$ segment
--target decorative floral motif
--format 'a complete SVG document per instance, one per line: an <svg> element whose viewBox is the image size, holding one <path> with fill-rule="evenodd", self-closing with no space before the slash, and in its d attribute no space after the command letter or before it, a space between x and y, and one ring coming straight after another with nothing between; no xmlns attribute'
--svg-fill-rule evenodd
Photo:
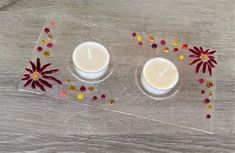
<svg viewBox="0 0 235 153"><path fill-rule="evenodd" d="M31 83L31 86L33 89L38 88L43 91L46 91L45 87L50 88L52 88L52 84L51 84L47 81L53 81L59 84L62 84L62 82L54 77L49 75L58 72L59 69L45 70L52 64L50 63L46 64L42 66L41 67L41 62L39 58L37 58L37 60L36 64L31 61L29 61L31 65L31 69L29 68L25 68L25 70L29 73L24 74L24 78L23 76L22 81L26 81L26 84L25 82L24 87L28 87Z"/></svg>
<svg viewBox="0 0 235 153"><path fill-rule="evenodd" d="M197 48L199 47L193 47L193 49L191 48L188 50L193 53L193 54L188 57L191 57L195 59L190 65L197 64L196 68L196 72L197 74L202 66L202 72L205 73L208 68L208 70L211 77L212 75L212 68L214 68L217 63L213 55L217 52L215 51L210 51L209 53L209 49L205 50L201 47Z"/></svg>

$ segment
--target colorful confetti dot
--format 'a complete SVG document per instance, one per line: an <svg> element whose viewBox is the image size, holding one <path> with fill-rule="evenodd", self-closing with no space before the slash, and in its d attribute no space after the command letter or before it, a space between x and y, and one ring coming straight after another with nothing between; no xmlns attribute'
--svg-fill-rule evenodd
<svg viewBox="0 0 235 153"><path fill-rule="evenodd" d="M168 47L164 47L163 50L164 53L168 53L169 52L169 48Z"/></svg>
<svg viewBox="0 0 235 153"><path fill-rule="evenodd" d="M208 104L207 107L208 109L212 109L212 105L210 104Z"/></svg>
<svg viewBox="0 0 235 153"><path fill-rule="evenodd" d="M92 86L88 87L88 90L91 92L95 91L94 90L94 88L95 87Z"/></svg>
<svg viewBox="0 0 235 153"><path fill-rule="evenodd" d="M208 113L206 116L207 119L210 119L211 117L210 113L209 115Z"/></svg>
<svg viewBox="0 0 235 153"><path fill-rule="evenodd" d="M184 55L180 55L179 58L179 60L183 61L185 59Z"/></svg>
<svg viewBox="0 0 235 153"><path fill-rule="evenodd" d="M48 48L52 48L53 46L53 44L52 43L48 43L47 46Z"/></svg>
<svg viewBox="0 0 235 153"><path fill-rule="evenodd" d="M67 96L67 91L63 89L59 91L60 95L64 97Z"/></svg>
<svg viewBox="0 0 235 153"><path fill-rule="evenodd" d="M200 84L202 84L206 81L202 78L200 78L199 81Z"/></svg>
<svg viewBox="0 0 235 153"><path fill-rule="evenodd" d="M142 46L143 44L144 43L140 41L139 43L138 41L139 46Z"/></svg>
<svg viewBox="0 0 235 153"><path fill-rule="evenodd" d="M102 94L101 97L103 99L107 98L106 97L105 94Z"/></svg>
<svg viewBox="0 0 235 153"><path fill-rule="evenodd" d="M166 43L166 41L165 40L161 40L160 43L161 45L165 45Z"/></svg>
<svg viewBox="0 0 235 153"><path fill-rule="evenodd" d="M205 92L205 90L201 90L201 94L204 94Z"/></svg>
<svg viewBox="0 0 235 153"><path fill-rule="evenodd" d="M83 93L78 93L77 96L78 101L79 100L83 100L85 97Z"/></svg>
<svg viewBox="0 0 235 153"><path fill-rule="evenodd" d="M44 57L48 58L50 56L50 52L48 51L44 51L43 53Z"/></svg>
<svg viewBox="0 0 235 153"><path fill-rule="evenodd" d="M137 41L142 41L142 36L138 35L140 36L137 36Z"/></svg>
<svg viewBox="0 0 235 153"><path fill-rule="evenodd" d="M174 48L174 50L173 48L174 52L178 52L178 48Z"/></svg>
<svg viewBox="0 0 235 153"><path fill-rule="evenodd" d="M206 85L208 89L209 88L212 88L213 87L213 83L210 81L208 81Z"/></svg>
<svg viewBox="0 0 235 153"><path fill-rule="evenodd" d="M70 88L70 92L75 92L76 91L76 87L72 85L73 86L70 86L69 90Z"/></svg>
<svg viewBox="0 0 235 153"><path fill-rule="evenodd" d="M42 47L38 47L37 50L39 52L43 51L43 48Z"/></svg>
<svg viewBox="0 0 235 153"><path fill-rule="evenodd" d="M148 35L148 40L147 38L148 42L154 42L154 36L152 35Z"/></svg>
<svg viewBox="0 0 235 153"><path fill-rule="evenodd" d="M157 48L157 44L153 43L155 44L152 44L152 48L155 49Z"/></svg>
<svg viewBox="0 0 235 153"><path fill-rule="evenodd" d="M108 99L110 100L108 101L110 104L114 104L116 102L112 99Z"/></svg>
<svg viewBox="0 0 235 153"><path fill-rule="evenodd" d="M208 97L211 97L212 95L212 93L210 91L208 94Z"/></svg>
<svg viewBox="0 0 235 153"><path fill-rule="evenodd" d="M70 85L71 81L71 79L70 81L69 79L65 81L65 84Z"/></svg>
<svg viewBox="0 0 235 153"><path fill-rule="evenodd" d="M42 39L41 42L42 45L45 45L46 44L46 40L44 39Z"/></svg>
<svg viewBox="0 0 235 153"><path fill-rule="evenodd" d="M49 28L45 28L44 31L45 33L49 33L50 31L50 29Z"/></svg>
<svg viewBox="0 0 235 153"><path fill-rule="evenodd" d="M53 38L53 36L52 35L48 35L47 39L51 41Z"/></svg>
<svg viewBox="0 0 235 153"><path fill-rule="evenodd" d="M188 49L188 45L186 44L182 44L182 48L184 49Z"/></svg>
<svg viewBox="0 0 235 153"><path fill-rule="evenodd" d="M206 104L210 103L210 99L209 98L205 98L204 101L205 105Z"/></svg>
<svg viewBox="0 0 235 153"><path fill-rule="evenodd" d="M132 37L135 37L136 35L137 34L133 32L132 35Z"/></svg>
<svg viewBox="0 0 235 153"><path fill-rule="evenodd" d="M179 42L180 41L175 41L171 44L174 46L178 46Z"/></svg>
<svg viewBox="0 0 235 153"><path fill-rule="evenodd" d="M50 23L51 26L55 26L55 22L53 21L51 22Z"/></svg>
<svg viewBox="0 0 235 153"><path fill-rule="evenodd" d="M81 86L80 89L81 92L85 92L86 91L86 87L85 86Z"/></svg>
<svg viewBox="0 0 235 153"><path fill-rule="evenodd" d="M92 99L95 101L98 99L97 96L93 96Z"/></svg>

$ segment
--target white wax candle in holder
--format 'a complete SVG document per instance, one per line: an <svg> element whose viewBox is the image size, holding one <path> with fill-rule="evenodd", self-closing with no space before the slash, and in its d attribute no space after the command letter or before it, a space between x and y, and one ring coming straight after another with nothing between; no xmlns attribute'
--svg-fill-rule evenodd
<svg viewBox="0 0 235 153"><path fill-rule="evenodd" d="M73 63L75 70L82 78L90 80L94 80L98 79L102 77L107 73L109 66L110 59L110 55L107 49L102 45L98 43L94 42L85 42L80 44L75 48L75 49L72 56Z"/></svg>
<svg viewBox="0 0 235 153"><path fill-rule="evenodd" d="M156 57L151 59L146 62L145 63L141 73L141 82L144 89L151 94L156 95L162 95L166 94L172 90L177 84L179 79L179 74L177 69L175 65L170 61L164 58L158 57Z"/></svg>

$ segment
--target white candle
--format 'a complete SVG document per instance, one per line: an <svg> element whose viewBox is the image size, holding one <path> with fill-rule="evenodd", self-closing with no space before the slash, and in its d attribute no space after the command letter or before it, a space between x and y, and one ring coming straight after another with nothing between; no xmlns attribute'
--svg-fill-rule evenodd
<svg viewBox="0 0 235 153"><path fill-rule="evenodd" d="M144 65L141 75L141 81L142 85L146 91L152 94L157 95L162 95L168 93L171 89L175 87L178 82L179 78L179 74L177 69L175 65L170 61L164 58L156 57L147 61Z"/></svg>
<svg viewBox="0 0 235 153"><path fill-rule="evenodd" d="M86 79L98 79L105 75L108 69L109 64L110 60L110 55L107 49L102 45L98 43L94 42L85 42L77 46L73 53L72 57L74 66L77 73L82 77Z"/></svg>

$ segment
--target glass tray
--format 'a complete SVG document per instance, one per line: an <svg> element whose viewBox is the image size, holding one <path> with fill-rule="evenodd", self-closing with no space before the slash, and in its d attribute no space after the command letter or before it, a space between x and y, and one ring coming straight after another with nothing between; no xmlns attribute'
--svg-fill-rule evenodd
<svg viewBox="0 0 235 153"><path fill-rule="evenodd" d="M166 34L158 34L157 31L149 33L145 30L141 31L141 27L137 25L113 24L104 25L101 21L94 24L82 24L77 21L59 18L52 20L48 20L44 26L33 52L31 61L26 67L25 71L18 84L18 89L24 91L48 96L72 102L79 105L87 105L113 112L136 117L143 119L188 129L204 132L209 134L213 134L213 122L214 112L212 103L215 103L215 68L216 64L215 57L213 50L196 46L185 40L181 40ZM82 79L75 73L71 58L73 51L77 45L86 41L94 41L103 45L109 50L111 57L111 63L107 75L100 79L92 82ZM178 85L168 94L161 96L156 96L148 94L142 87L140 83L140 75L144 62L153 57L163 57L172 61L178 68L180 77ZM210 62L206 64L205 74L203 72L203 64L210 59ZM196 74L196 67L202 60L202 65ZM200 59L194 64L189 64L196 59ZM145 131L137 131L141 133ZM210 69L212 74L210 76Z"/></svg>

